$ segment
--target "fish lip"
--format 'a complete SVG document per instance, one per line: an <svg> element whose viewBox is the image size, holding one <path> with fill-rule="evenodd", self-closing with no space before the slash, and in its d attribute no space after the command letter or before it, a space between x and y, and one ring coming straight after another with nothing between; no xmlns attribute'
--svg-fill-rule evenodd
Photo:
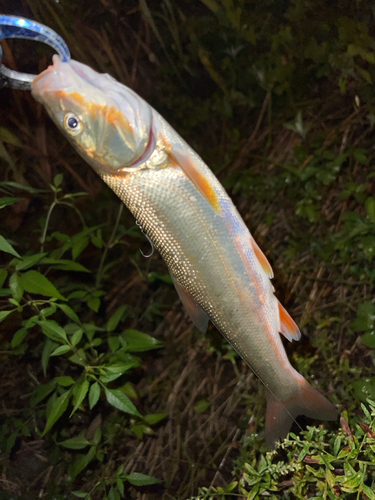
<svg viewBox="0 0 375 500"><path fill-rule="evenodd" d="M31 87L32 93L34 97L38 94L41 93L36 89L36 85L39 86L44 84L40 82L52 71L53 71L53 65L51 65L35 77L31 83Z"/></svg>
<svg viewBox="0 0 375 500"><path fill-rule="evenodd" d="M52 56L52 64L51 64L44 70L35 77L32 83L33 84L37 82L44 77L47 73L57 70L58 68L59 63L61 63L60 57L56 54Z"/></svg>
<svg viewBox="0 0 375 500"><path fill-rule="evenodd" d="M45 91L49 90L45 88L47 79L61 77L61 65L63 64L67 65L70 63L63 63L60 58L60 56L55 54L52 59L54 61L47 68L35 77L31 84L31 91L34 98L42 102L42 95ZM48 88L48 82L47 85Z"/></svg>
<svg viewBox="0 0 375 500"><path fill-rule="evenodd" d="M58 59L58 56L54 55L53 58L53 63L50 65L44 70L35 77L32 82L32 85L34 85L44 78L46 75L55 69L56 69L55 64L56 60L56 56Z"/></svg>

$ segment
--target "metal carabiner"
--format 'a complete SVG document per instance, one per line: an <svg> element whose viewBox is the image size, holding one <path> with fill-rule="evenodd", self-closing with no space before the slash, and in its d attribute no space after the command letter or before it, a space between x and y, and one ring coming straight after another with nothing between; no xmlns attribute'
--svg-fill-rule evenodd
<svg viewBox="0 0 375 500"><path fill-rule="evenodd" d="M0 40L6 38L17 38L30 39L45 43L55 49L60 56L63 62L68 62L70 59L70 52L65 42L55 31L44 25L35 21L20 17L5 15L0 15ZM0 45L0 87L9 87L15 89L31 90L31 81L38 75L23 73L11 70L1 63L3 54L2 49Z"/></svg>

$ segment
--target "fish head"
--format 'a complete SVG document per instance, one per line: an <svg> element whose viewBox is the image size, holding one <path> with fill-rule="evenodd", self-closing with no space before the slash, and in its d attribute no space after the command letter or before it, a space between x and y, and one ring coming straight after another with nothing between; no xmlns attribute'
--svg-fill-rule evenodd
<svg viewBox="0 0 375 500"><path fill-rule="evenodd" d="M138 159L144 154L149 144L152 127L152 112L150 107L130 89L117 83L113 78L106 74L100 74L85 65L72 60L68 62L62 62L59 56L54 55L53 64L35 78L31 85L33 97L43 104L51 118L80 154L99 174L109 173L136 164Z"/></svg>

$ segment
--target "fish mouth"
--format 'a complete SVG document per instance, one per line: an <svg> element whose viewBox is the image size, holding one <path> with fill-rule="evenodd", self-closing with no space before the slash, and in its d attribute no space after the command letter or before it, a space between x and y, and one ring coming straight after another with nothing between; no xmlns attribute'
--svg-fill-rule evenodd
<svg viewBox="0 0 375 500"><path fill-rule="evenodd" d="M74 72L70 66L70 64L62 62L60 56L54 54L53 59L53 63L46 69L34 78L31 84L31 91L34 98L40 102L44 103L46 94L63 89L69 92L69 88L74 88L74 85L81 83L81 77Z"/></svg>
<svg viewBox="0 0 375 500"><path fill-rule="evenodd" d="M57 71L56 56L53 56L53 64L49 66L45 70L35 77L31 84L31 91L34 98L43 103L42 96L46 90L47 83L46 81L53 72Z"/></svg>

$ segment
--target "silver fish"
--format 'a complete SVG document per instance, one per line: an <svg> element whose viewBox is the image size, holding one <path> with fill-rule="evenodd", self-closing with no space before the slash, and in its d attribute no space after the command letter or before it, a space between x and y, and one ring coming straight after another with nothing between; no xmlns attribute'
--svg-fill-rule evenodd
<svg viewBox="0 0 375 500"><path fill-rule="evenodd" d="M133 91L106 74L100 74L77 61L63 62L55 55L53 65L36 77L32 84L32 95L44 105L51 118L80 154L127 206L166 262L178 293L196 326L205 333L210 319L260 379L267 389L266 442L269 447L285 437L295 417L300 414L323 420L337 419L337 412L333 405L304 379L290 364L281 341L280 333L290 340L301 338L298 327L275 296L270 280L273 276L271 266L253 238L223 187L202 160L160 115Z"/></svg>

